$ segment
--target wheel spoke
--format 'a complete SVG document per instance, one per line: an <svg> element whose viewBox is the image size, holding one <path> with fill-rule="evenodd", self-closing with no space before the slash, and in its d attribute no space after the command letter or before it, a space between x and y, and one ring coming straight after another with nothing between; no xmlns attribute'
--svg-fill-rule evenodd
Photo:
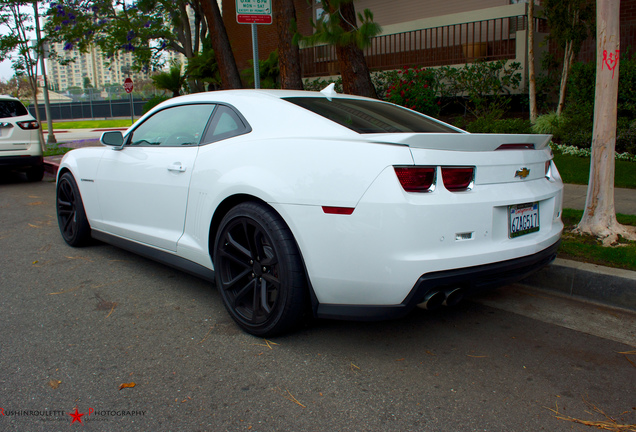
<svg viewBox="0 0 636 432"><path fill-rule="evenodd" d="M234 289L235 285L250 272L250 269L246 269L237 275L233 276L230 280L224 281L223 282L223 289L226 290L230 290Z"/></svg>
<svg viewBox="0 0 636 432"><path fill-rule="evenodd" d="M247 284L237 291L235 295L234 296L234 307L237 307L240 302L240 300L244 297L251 291L256 291L254 288L256 284L256 280L250 280Z"/></svg>
<svg viewBox="0 0 636 432"><path fill-rule="evenodd" d="M259 256L256 242L254 240L254 236L253 232L254 232L256 228L253 224L247 223L250 222L246 219L242 220L243 233L247 242L247 246L250 251L250 255L252 259L257 259Z"/></svg>
<svg viewBox="0 0 636 432"><path fill-rule="evenodd" d="M63 232L69 234L70 237L74 231L75 212L73 210L70 215L64 223Z"/></svg>
<svg viewBox="0 0 636 432"><path fill-rule="evenodd" d="M227 231L229 232L226 235L226 239L228 244L234 248L239 252L245 256L248 261L251 257L252 259L252 254L250 250L247 249L236 240L234 238L231 232ZM239 263L240 261L241 263L240 258L232 256L232 258L236 259Z"/></svg>
<svg viewBox="0 0 636 432"><path fill-rule="evenodd" d="M262 275L262 277L263 279L272 285L278 290L280 282L279 279L270 273L266 273Z"/></svg>
<svg viewBox="0 0 636 432"><path fill-rule="evenodd" d="M261 278L260 289L260 305L263 310L269 315L272 311L268 304L267 297L268 290L267 289L267 281L263 278L262 280Z"/></svg>

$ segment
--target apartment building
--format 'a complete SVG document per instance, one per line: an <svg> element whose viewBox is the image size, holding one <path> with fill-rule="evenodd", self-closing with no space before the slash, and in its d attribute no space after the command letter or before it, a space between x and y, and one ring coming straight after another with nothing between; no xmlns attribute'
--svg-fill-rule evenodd
<svg viewBox="0 0 636 432"><path fill-rule="evenodd" d="M527 69L527 0L447 0L443 2L432 0L356 0L355 5L357 13L367 8L373 12L375 21L382 26L382 34L373 39L371 46L363 51L371 70L385 70L416 66L432 67L446 65L458 65L478 59L489 60L504 59L521 63L524 74ZM247 62L252 56L250 25L236 23L235 2L228 2L223 11L224 20L239 69L249 67ZM338 66L334 48L327 45L301 48L302 73L304 77L334 76L338 74ZM636 0L621 0L621 45L625 51L636 43ZM322 12L317 1L294 0L299 33L310 34L313 30L309 22L310 18L316 19ZM277 37L274 25L258 25L259 57L264 60L277 46ZM548 33L547 22L540 17L540 1L535 0L537 16L532 24L535 30L535 53L538 59L547 46L543 42ZM580 57L584 62L594 59L595 43L591 40L584 44Z"/></svg>
<svg viewBox="0 0 636 432"><path fill-rule="evenodd" d="M75 49L64 51L64 44L56 43L52 47L63 59L76 59L64 66L55 60L47 59L47 77L50 87L57 91L64 91L72 87L84 88L86 83L97 89L112 84L122 84L129 73L133 80L148 77L148 73L140 72L132 72L131 68L134 64L134 59L132 53L120 53L118 57L108 58L99 48L94 46L86 53L82 53Z"/></svg>

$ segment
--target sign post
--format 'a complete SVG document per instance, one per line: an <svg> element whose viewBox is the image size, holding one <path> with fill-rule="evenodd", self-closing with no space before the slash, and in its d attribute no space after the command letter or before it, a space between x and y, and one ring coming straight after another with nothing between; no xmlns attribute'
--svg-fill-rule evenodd
<svg viewBox="0 0 636 432"><path fill-rule="evenodd" d="M127 77L124 82L124 88L126 92L130 95L131 118L131 122L134 123L134 107L133 103L132 92L134 87L132 79L129 77Z"/></svg>
<svg viewBox="0 0 636 432"><path fill-rule="evenodd" d="M236 19L239 24L251 24L253 52L254 78L254 85L256 89L260 88L260 73L258 47L257 24L272 24L272 15L271 0L236 0Z"/></svg>

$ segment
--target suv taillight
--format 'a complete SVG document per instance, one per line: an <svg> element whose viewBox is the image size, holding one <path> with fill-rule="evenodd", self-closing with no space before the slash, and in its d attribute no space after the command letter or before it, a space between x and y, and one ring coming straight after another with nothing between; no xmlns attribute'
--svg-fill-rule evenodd
<svg viewBox="0 0 636 432"><path fill-rule="evenodd" d="M474 167L442 167L442 178L446 189L452 192L456 192L465 191L471 188L474 178Z"/></svg>
<svg viewBox="0 0 636 432"><path fill-rule="evenodd" d="M27 130L39 129L39 123L36 121L20 121L15 123L22 129Z"/></svg>
<svg viewBox="0 0 636 432"><path fill-rule="evenodd" d="M417 166L401 167L394 166L394 169L400 183L406 192L432 192L435 181L436 171L436 167L421 167Z"/></svg>

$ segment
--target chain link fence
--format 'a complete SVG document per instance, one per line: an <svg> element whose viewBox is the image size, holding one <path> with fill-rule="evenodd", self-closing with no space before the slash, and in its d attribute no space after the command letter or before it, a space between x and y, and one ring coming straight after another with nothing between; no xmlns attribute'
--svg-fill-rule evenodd
<svg viewBox="0 0 636 432"><path fill-rule="evenodd" d="M120 117L131 117L131 106L135 118L143 115L143 107L152 97L163 95L164 92L160 90L134 91L130 94L126 93L121 85L100 89L71 89L61 92L50 92L50 112L52 120L104 119ZM38 108L42 121L46 120L45 106L43 100L39 100ZM35 116L35 107L31 104L28 108L31 114Z"/></svg>

